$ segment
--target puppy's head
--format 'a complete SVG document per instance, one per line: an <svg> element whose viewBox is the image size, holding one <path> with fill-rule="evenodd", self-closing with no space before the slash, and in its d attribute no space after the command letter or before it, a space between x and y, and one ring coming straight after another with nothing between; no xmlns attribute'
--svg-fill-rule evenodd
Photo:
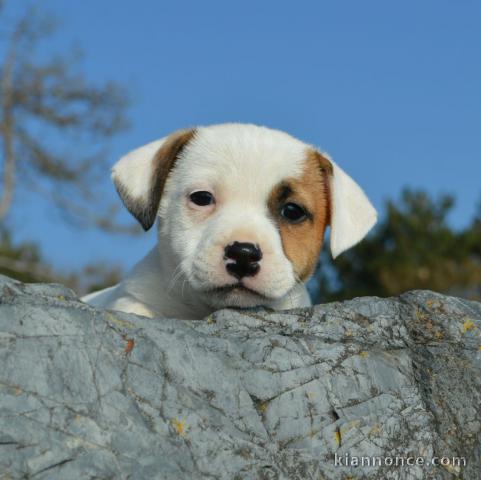
<svg viewBox="0 0 481 480"><path fill-rule="evenodd" d="M313 273L322 246L325 229L329 224L331 229L330 245L333 258L361 240L376 222L376 212L358 185L330 159L310 146L282 132L252 125L224 124L180 131L129 153L114 166L112 178L125 205L147 231L160 216L160 235L168 241L181 270L192 287L213 307L269 305L289 293L296 283L304 281Z"/></svg>

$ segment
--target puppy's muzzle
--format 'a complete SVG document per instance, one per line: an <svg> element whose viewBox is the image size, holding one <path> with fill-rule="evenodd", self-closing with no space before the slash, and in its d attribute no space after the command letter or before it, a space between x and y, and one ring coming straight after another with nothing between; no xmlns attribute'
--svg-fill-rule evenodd
<svg viewBox="0 0 481 480"><path fill-rule="evenodd" d="M255 276L260 271L260 265L259 263L262 258L262 252L258 246L251 243L235 241L227 246L225 248L226 269L228 273L238 279L245 277Z"/></svg>

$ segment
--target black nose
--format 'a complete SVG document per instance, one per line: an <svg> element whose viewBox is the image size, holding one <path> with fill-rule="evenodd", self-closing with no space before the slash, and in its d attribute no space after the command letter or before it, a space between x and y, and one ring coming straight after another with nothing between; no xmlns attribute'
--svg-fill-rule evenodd
<svg viewBox="0 0 481 480"><path fill-rule="evenodd" d="M237 242L237 241L225 247L225 257L228 259L234 260L234 262L227 263L226 268L229 274L234 276L239 279L248 276L253 276L257 274L260 269L259 261L262 259L262 253L259 247L251 243L243 242Z"/></svg>

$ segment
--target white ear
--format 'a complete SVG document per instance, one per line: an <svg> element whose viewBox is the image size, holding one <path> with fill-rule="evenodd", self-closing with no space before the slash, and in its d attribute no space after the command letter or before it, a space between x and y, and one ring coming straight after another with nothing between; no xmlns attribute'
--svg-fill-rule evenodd
<svg viewBox="0 0 481 480"><path fill-rule="evenodd" d="M114 165L111 176L117 190L124 204L129 211L141 224L146 231L151 227L155 221L164 186L168 175L182 149L193 136L196 130L180 130L166 137L143 146L125 155Z"/></svg>
<svg viewBox="0 0 481 480"><path fill-rule="evenodd" d="M336 257L362 240L377 221L377 213L359 185L336 164L329 158L333 168L330 185L331 205L331 220L330 245L332 257Z"/></svg>
<svg viewBox="0 0 481 480"><path fill-rule="evenodd" d="M166 137L161 139L154 141L132 151L123 156L112 168L111 177L118 190L120 188L128 194L130 198L136 201L141 201L147 199L149 193L150 181L154 169L153 160L157 151L164 142Z"/></svg>

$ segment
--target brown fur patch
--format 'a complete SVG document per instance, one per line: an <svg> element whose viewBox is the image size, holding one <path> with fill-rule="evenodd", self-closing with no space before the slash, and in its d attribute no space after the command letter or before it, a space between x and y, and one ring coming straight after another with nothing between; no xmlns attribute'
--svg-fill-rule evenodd
<svg viewBox="0 0 481 480"><path fill-rule="evenodd" d="M165 185L168 175L174 166L179 155L187 143L192 139L195 134L195 129L187 129L183 130L179 130L171 134L157 152L153 161L154 165L151 188L151 202L153 210L154 221Z"/></svg>
<svg viewBox="0 0 481 480"><path fill-rule="evenodd" d="M168 175L175 164L175 162L185 145L192 139L195 134L195 129L190 129L186 130L180 130L173 133L168 137L156 153L153 162L153 171L150 188L147 201L140 201L136 199L132 199L121 185L115 184L125 206L140 223L145 230L149 230L154 224L162 195Z"/></svg>
<svg viewBox="0 0 481 480"><path fill-rule="evenodd" d="M313 149L309 149L306 154L306 160L303 175L299 178L288 178L275 187L271 192L268 203L271 214L277 222L285 255L292 263L296 274L300 280L305 281L314 272L323 242L325 228L330 222L329 177L332 173L332 166L329 160ZM309 214L307 219L297 224L290 223L279 214L283 204L293 202L303 207Z"/></svg>

